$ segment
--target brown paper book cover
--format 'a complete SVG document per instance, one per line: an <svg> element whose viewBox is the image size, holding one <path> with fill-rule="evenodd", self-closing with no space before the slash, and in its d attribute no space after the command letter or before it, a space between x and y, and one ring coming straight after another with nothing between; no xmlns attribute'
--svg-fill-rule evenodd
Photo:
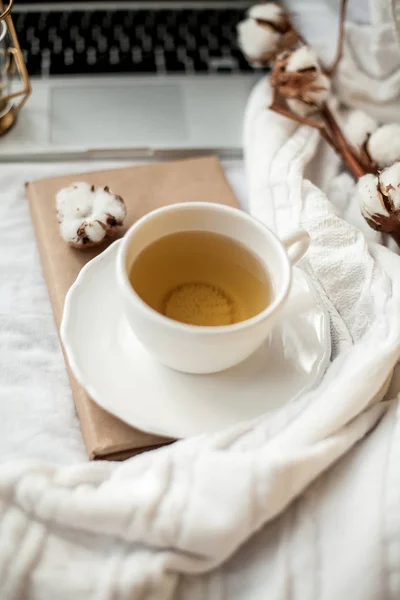
<svg viewBox="0 0 400 600"><path fill-rule="evenodd" d="M156 208L169 204L191 201L215 202L237 207L238 203L226 179L218 159L210 157L178 161L56 177L27 183L26 191L42 262L43 269L58 331L60 327L66 293L76 278L82 266L106 247L81 251L70 248L60 236L56 216L55 197L58 190L77 181L85 181L96 186L107 186L126 201L128 213L121 235L138 219ZM142 432L129 426L97 406L76 381L68 368L75 404L88 454L90 459L125 459L143 450L147 450L172 441L161 437Z"/></svg>

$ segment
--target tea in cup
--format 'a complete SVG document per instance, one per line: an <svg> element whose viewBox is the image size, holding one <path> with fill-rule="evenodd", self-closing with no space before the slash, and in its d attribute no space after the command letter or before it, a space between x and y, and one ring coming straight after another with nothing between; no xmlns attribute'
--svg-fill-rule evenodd
<svg viewBox="0 0 400 600"><path fill-rule="evenodd" d="M127 233L119 248L117 270L119 286L128 323L139 340L156 359L173 369L189 373L213 373L232 367L250 356L266 339L282 310L290 289L292 265L304 255L309 245L309 235L303 231L298 231L282 242L262 223L240 210L213 203L189 202L167 206L152 212L136 222Z"/></svg>

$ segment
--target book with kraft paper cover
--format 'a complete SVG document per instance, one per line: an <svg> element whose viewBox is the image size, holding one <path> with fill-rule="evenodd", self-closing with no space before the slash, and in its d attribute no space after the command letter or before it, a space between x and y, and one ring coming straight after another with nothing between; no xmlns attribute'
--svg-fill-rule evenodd
<svg viewBox="0 0 400 600"><path fill-rule="evenodd" d="M81 268L90 260L104 250L105 246L84 250L71 249L61 237L56 216L55 197L58 190L77 181L85 181L97 187L106 186L124 199L127 207L127 216L120 235L138 219L154 209L170 204L191 201L213 202L238 207L238 203L226 179L222 167L216 157L201 158L131 167L49 178L27 183L26 190L45 277L58 331L60 327L66 293L75 280ZM95 404L73 376L67 365L75 404L89 458L119 460L127 458L139 452L151 449L171 441L165 438L142 432L125 424Z"/></svg>

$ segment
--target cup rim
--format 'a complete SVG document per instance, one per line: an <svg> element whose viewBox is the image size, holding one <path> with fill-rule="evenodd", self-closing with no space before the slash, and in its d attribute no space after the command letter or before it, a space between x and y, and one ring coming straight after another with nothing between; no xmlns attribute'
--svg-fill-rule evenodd
<svg viewBox="0 0 400 600"><path fill-rule="evenodd" d="M161 325L167 326L176 331L200 335L221 334L236 332L253 327L276 313L289 294L292 277L292 265L283 245L275 233L259 220L241 209L210 202L186 202L168 205L154 210L137 220L128 230L122 239L117 256L117 280L125 295L136 304L137 308ZM203 209L233 215L250 223L262 233L272 239L281 258L284 267L282 290L264 310L249 319L230 325L207 326L188 324L173 320L150 307L136 292L130 282L125 264L126 255L132 238L141 227L160 213L196 209ZM263 260L263 264L268 272L268 263Z"/></svg>

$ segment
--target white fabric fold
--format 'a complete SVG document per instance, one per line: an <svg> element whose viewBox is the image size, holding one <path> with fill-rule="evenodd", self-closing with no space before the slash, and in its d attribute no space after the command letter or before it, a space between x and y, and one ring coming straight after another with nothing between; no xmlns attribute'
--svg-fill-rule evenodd
<svg viewBox="0 0 400 600"><path fill-rule="evenodd" d="M336 90L340 98L346 105L363 109L381 122L397 122L400 97L400 80L399 21L398 16L400 12L398 0L370 0L370 7L371 22L363 24L350 22L346 24L345 41L345 53L339 67ZM397 22L392 18L397 14Z"/></svg>

